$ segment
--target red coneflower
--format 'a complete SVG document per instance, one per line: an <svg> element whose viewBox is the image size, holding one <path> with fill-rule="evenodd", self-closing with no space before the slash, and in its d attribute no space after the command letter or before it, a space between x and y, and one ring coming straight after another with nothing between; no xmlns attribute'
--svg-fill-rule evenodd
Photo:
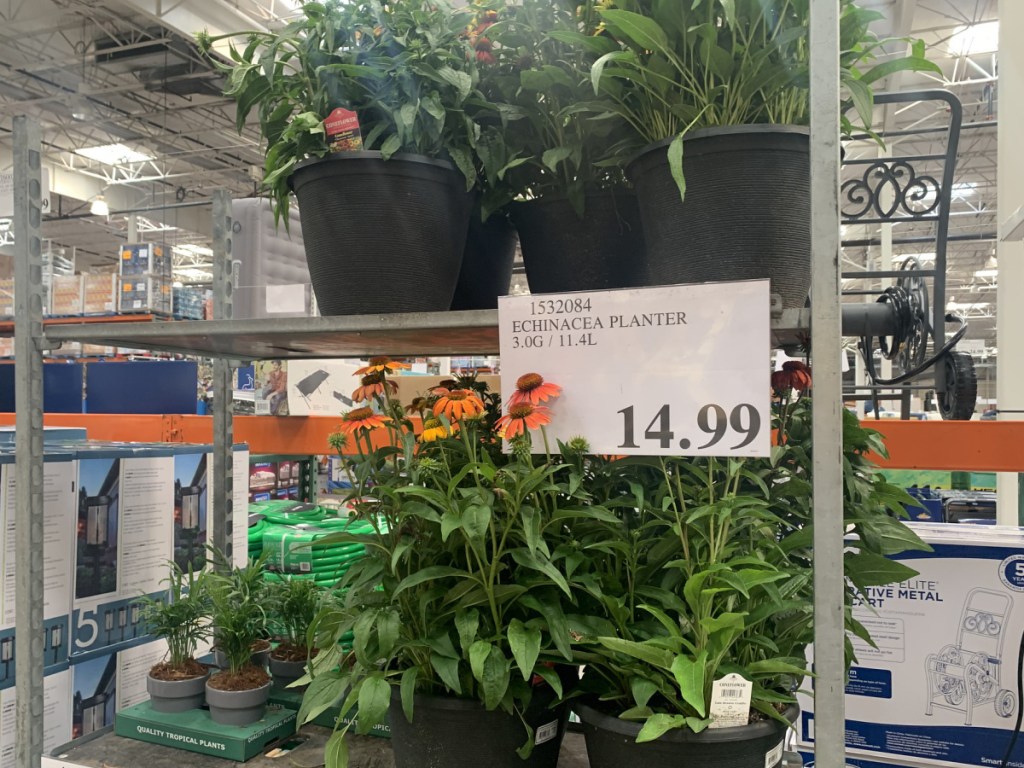
<svg viewBox="0 0 1024 768"><path fill-rule="evenodd" d="M368 365L357 370L354 375L359 376L363 376L370 373L381 372L390 373L402 369L411 369L409 364L397 362L392 360L388 357L381 356L370 358Z"/></svg>
<svg viewBox="0 0 1024 768"><path fill-rule="evenodd" d="M524 402L520 402L510 406L507 414L498 419L495 425L495 430L500 437L510 440L527 430L531 430L550 423L551 419L550 410L543 406L537 406Z"/></svg>
<svg viewBox="0 0 1024 768"><path fill-rule="evenodd" d="M387 381L383 372L373 372L362 377L360 386L353 392L352 397L353 401L358 402L370 400L377 395L384 395L388 389L393 395L398 389L398 384L392 381Z"/></svg>
<svg viewBox="0 0 1024 768"><path fill-rule="evenodd" d="M342 422L339 426L339 431L344 434L353 434L360 430L368 431L379 428L390 422L390 418L374 412L370 407L362 407L346 412L342 418Z"/></svg>
<svg viewBox="0 0 1024 768"><path fill-rule="evenodd" d="M516 384L516 390L509 399L509 406L521 403L527 403L535 405L557 397L561 393L562 389L559 385L545 381L542 376L536 373L527 373L518 378Z"/></svg>
<svg viewBox="0 0 1024 768"><path fill-rule="evenodd" d="M773 372L771 379L771 386L776 393L783 393L791 389L800 392L808 391L812 385L811 372L807 365L800 361L790 360L783 364L782 370Z"/></svg>
<svg viewBox="0 0 1024 768"><path fill-rule="evenodd" d="M481 64L494 64L496 60L495 56L488 50L480 50L478 47L476 54L477 62Z"/></svg>
<svg viewBox="0 0 1024 768"><path fill-rule="evenodd" d="M463 389L438 392L439 398L432 409L435 415L443 414L451 421L456 421L464 417L473 418L480 415L484 409L484 403L476 393L471 390Z"/></svg>

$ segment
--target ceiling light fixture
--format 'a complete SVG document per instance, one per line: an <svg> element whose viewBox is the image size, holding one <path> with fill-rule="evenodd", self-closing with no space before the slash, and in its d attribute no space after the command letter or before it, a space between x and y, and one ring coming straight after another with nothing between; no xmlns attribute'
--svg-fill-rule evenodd
<svg viewBox="0 0 1024 768"><path fill-rule="evenodd" d="M105 217L110 215L110 211L109 206L102 194L100 194L91 202L90 211L91 215Z"/></svg>
<svg viewBox="0 0 1024 768"><path fill-rule="evenodd" d="M142 162L153 160L154 157L120 143L111 144L77 149L74 153L103 164L115 166Z"/></svg>
<svg viewBox="0 0 1024 768"><path fill-rule="evenodd" d="M895 262L904 262L910 259L915 259L921 263L934 263L936 257L936 253L905 253L892 256L892 260Z"/></svg>
<svg viewBox="0 0 1024 768"><path fill-rule="evenodd" d="M994 268L990 269L986 268L987 269L981 269L974 272L974 276L980 278L994 278L998 276L998 269Z"/></svg>
<svg viewBox="0 0 1024 768"><path fill-rule="evenodd" d="M173 251L180 255L204 256L213 257L213 250L208 247L192 244L182 244L173 247Z"/></svg>
<svg viewBox="0 0 1024 768"><path fill-rule="evenodd" d="M957 302L950 300L946 306L946 311L974 310L980 310L990 307L990 302L979 302L963 303Z"/></svg>
<svg viewBox="0 0 1024 768"><path fill-rule="evenodd" d="M952 55L965 56L996 52L998 48L999 36L999 21L987 21L974 24L957 27L949 41L949 48Z"/></svg>

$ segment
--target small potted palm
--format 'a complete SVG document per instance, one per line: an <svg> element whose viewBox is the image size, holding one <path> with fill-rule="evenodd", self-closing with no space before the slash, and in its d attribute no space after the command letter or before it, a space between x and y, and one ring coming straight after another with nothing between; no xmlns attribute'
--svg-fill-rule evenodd
<svg viewBox="0 0 1024 768"><path fill-rule="evenodd" d="M165 640L168 646L167 658L151 668L146 681L153 711L165 713L183 712L202 706L206 682L210 675L209 669L194 658L199 643L210 636L209 620L210 604L206 584L206 575L202 572L184 571L172 561L166 581L169 587L166 600L143 596L137 602L141 607L143 620L152 634Z"/></svg>
<svg viewBox="0 0 1024 768"><path fill-rule="evenodd" d="M212 719L221 725L245 726L262 718L272 683L265 667L254 654L254 649L266 643L267 625L261 563L253 563L247 566L220 570L207 576L209 588L214 645L224 661L221 671L211 676L206 685L206 697Z"/></svg>
<svg viewBox="0 0 1024 768"><path fill-rule="evenodd" d="M652 281L656 284L701 282L711 280L768 278L787 307L804 307L810 277L809 188L809 22L812 2L765 3L758 0L696 0L678 3L659 0L609 0L598 10L605 32L617 45L594 62L591 73L599 103L588 104L598 118L622 118L632 127L632 140L621 147L629 176L638 194ZM844 118L843 133L871 127L874 88L898 70L940 71L924 58L923 43L915 42L906 56L878 58L894 45L907 46L908 41L880 40L869 28L882 14L841 0L841 79L852 115Z"/></svg>
<svg viewBox="0 0 1024 768"><path fill-rule="evenodd" d="M446 0L390 0L386 3L355 0L301 3L296 20L267 32L235 33L221 37L199 36L200 47L209 52L225 38L247 37L245 48L230 48L229 83L225 94L236 100L239 129L254 110L258 116L260 131L267 143L263 187L272 199L276 216L286 221L292 191L298 199L310 277L324 315L447 310L452 300L465 244L475 170L472 155L478 127L467 118L466 105L476 94L476 60L464 32L470 14L452 9Z"/></svg>
<svg viewBox="0 0 1024 768"><path fill-rule="evenodd" d="M268 603L272 617L270 630L279 642L269 655L269 667L275 686L288 687L305 674L308 659L317 652L310 647L309 630L321 607L323 590L310 580L291 579L267 583Z"/></svg>

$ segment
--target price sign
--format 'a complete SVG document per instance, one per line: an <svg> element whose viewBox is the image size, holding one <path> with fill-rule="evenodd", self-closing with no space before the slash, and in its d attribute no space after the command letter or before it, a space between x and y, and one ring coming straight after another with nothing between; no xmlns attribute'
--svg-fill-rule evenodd
<svg viewBox="0 0 1024 768"><path fill-rule="evenodd" d="M768 280L620 290L502 297L498 300L503 401L508 402L519 376L532 371L563 387L562 395L552 404L548 440L585 436L595 454L765 456L770 454L770 297ZM534 451L543 451L542 441L534 440Z"/></svg>

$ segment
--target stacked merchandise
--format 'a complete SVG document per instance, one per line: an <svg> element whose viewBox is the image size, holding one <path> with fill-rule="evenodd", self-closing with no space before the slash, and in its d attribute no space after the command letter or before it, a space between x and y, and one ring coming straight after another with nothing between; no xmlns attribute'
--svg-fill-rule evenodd
<svg viewBox="0 0 1024 768"><path fill-rule="evenodd" d="M99 315L114 313L117 307L117 275L110 273L82 274L82 313L86 315Z"/></svg>
<svg viewBox="0 0 1024 768"><path fill-rule="evenodd" d="M66 258L64 248L55 247L48 241L44 241L47 247L42 254L43 267L42 274L42 279L44 296L43 301L44 313L48 310L53 314L59 313L52 310L54 281L60 278L74 278L75 264L73 258ZM61 312L60 314L77 314L81 310L76 307L76 303L72 302L69 312Z"/></svg>
<svg viewBox="0 0 1024 768"><path fill-rule="evenodd" d="M205 294L198 289L187 287L173 287L173 313L175 318L187 320L204 320Z"/></svg>
<svg viewBox="0 0 1024 768"><path fill-rule="evenodd" d="M15 301L14 294L15 287L13 277L11 278L0 278L0 317L13 317L15 311L14 306Z"/></svg>
<svg viewBox="0 0 1024 768"><path fill-rule="evenodd" d="M122 246L119 262L119 272L118 311L122 313L138 312L170 315L172 311L172 265L171 258L159 245L143 243Z"/></svg>
<svg viewBox="0 0 1024 768"><path fill-rule="evenodd" d="M53 316L59 316L78 315L82 313L82 275L53 275L51 282L49 296L49 314Z"/></svg>

